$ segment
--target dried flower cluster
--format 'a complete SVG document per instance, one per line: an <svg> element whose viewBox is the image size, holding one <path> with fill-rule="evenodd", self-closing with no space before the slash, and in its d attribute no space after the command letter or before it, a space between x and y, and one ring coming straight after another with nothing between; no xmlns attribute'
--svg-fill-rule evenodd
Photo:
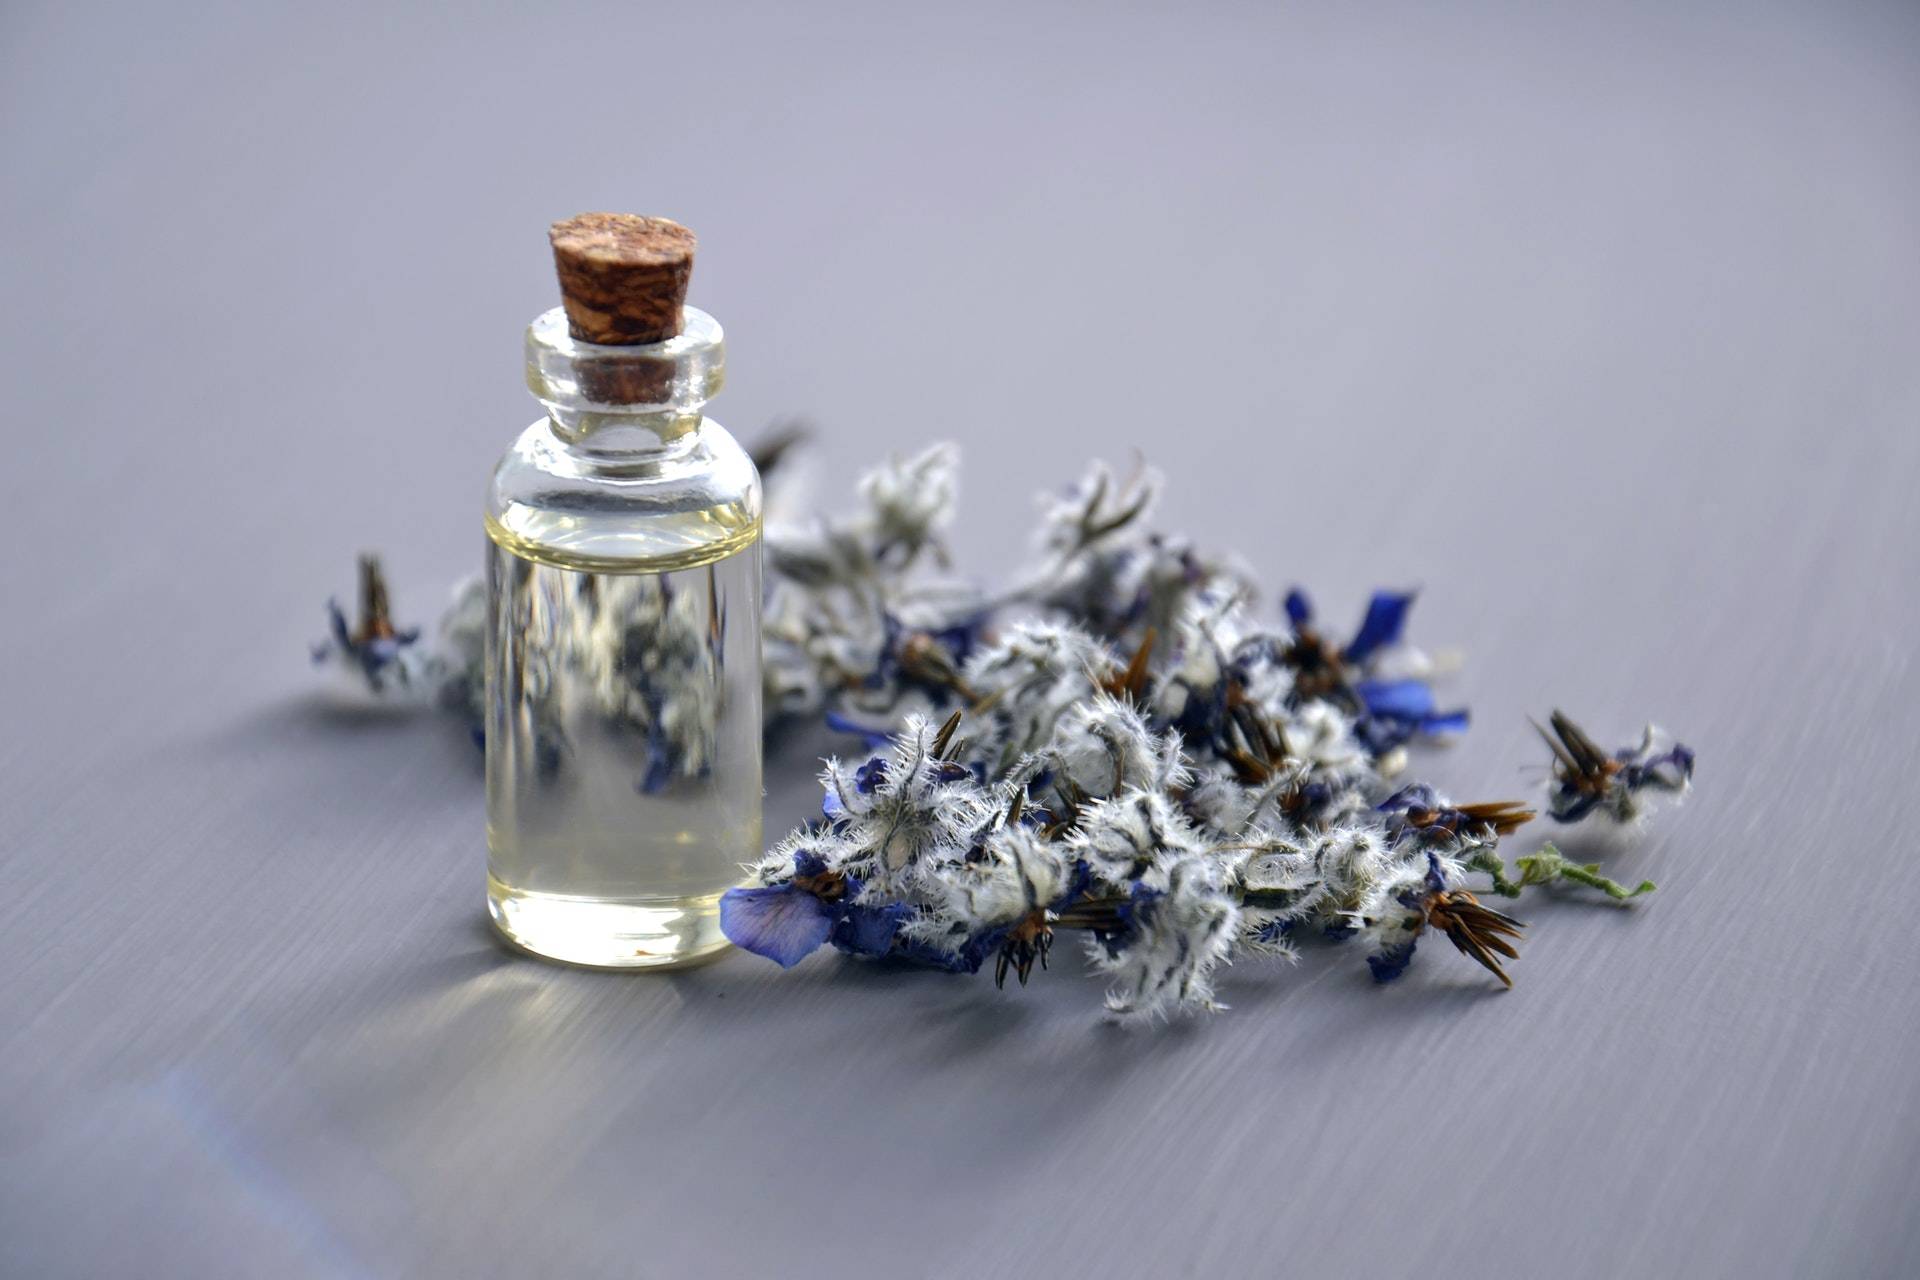
<svg viewBox="0 0 1920 1280"><path fill-rule="evenodd" d="M1436 664L1404 641L1412 593L1378 591L1350 636L1330 635L1302 590L1287 593L1280 618L1260 620L1253 577L1233 562L1147 528L1157 483L1149 473L1122 483L1101 466L1045 507L1035 571L994 595L915 567L946 564L938 534L952 519L954 451L945 447L886 465L863 482L864 508L796 531L770 529L769 689L785 712L816 712L868 739L866 754L826 763L822 815L777 844L723 902L723 926L737 944L789 966L820 946L1027 981L1062 929L1080 932L1116 1015L1142 1017L1215 1007L1213 974L1238 955L1290 956L1303 938L1362 939L1375 978L1397 978L1430 928L1504 983L1522 925L1480 902L1471 888L1512 898L1531 885L1568 881L1623 899L1653 886L1628 889L1546 847L1511 877L1498 841L1535 815L1520 803L1453 804L1426 785L1398 785L1409 741L1464 731L1468 713L1441 705L1431 683ZM1561 735L1549 811L1560 820L1638 821L1653 794L1686 788L1692 754L1657 740L1609 757L1556 712Z"/></svg>
<svg viewBox="0 0 1920 1280"><path fill-rule="evenodd" d="M769 531L765 663L769 715L818 714L866 742L860 755L825 763L821 815L774 845L722 901L722 925L735 944L789 966L821 946L1027 982L1063 929L1080 933L1115 1015L1142 1018L1215 1007L1218 967L1246 954L1291 957L1304 939L1360 940L1377 980L1399 977L1430 930L1506 984L1522 924L1478 899L1564 881L1623 899L1639 894L1547 846L1509 871L1498 844L1535 814L1520 802L1455 804L1426 785L1401 782L1410 741L1464 731L1467 711L1443 707L1432 688L1435 664L1403 639L1413 594L1377 591L1352 635L1331 635L1297 588L1266 618L1249 572L1146 525L1158 485L1149 472L1121 482L1102 466L1046 504L1035 571L997 594L948 576L942 533L954 515L957 451L945 445L880 467L862 481L857 512ZM1563 822L1639 823L1656 796L1683 793L1692 778L1693 753L1650 730L1640 746L1608 754L1556 711L1548 815ZM447 706L476 706L481 606L469 589L443 622L441 650L425 663Z"/></svg>

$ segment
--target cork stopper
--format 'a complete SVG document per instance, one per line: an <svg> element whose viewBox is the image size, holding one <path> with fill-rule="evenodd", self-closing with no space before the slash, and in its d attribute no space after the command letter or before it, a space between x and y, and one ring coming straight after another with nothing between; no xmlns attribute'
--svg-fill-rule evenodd
<svg viewBox="0 0 1920 1280"><path fill-rule="evenodd" d="M612 213L586 213L552 224L549 233L570 331L575 340L602 345L633 345L659 343L678 335L696 246L695 235L685 227L664 218Z"/></svg>

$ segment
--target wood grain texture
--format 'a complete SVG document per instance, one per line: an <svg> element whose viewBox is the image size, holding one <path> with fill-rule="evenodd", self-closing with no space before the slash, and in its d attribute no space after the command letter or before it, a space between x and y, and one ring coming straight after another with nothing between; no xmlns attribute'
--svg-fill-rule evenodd
<svg viewBox="0 0 1920 1280"><path fill-rule="evenodd" d="M0 1275L240 1276L1895 1276L1920 1272L1920 1106L1910 884L1920 470L1920 22L1908 6L1805 5L1134 11L1095 23L1065 7L929 15L532 9L479 16L9 8L0 54L0 218L19 253L0 259L8 407L0 812ZM1697 794L1608 869L1662 888L1627 909L1535 899L1512 993L1442 946L1384 989L1350 950L1226 974L1226 1016L1139 1035L1097 1024L1098 984L1070 958L1025 991L813 958L788 974L740 955L678 977L574 973L506 956L483 930L480 771L458 730L328 703L302 656L362 549L383 551L399 621L431 621L446 584L478 563L480 479L533 407L519 384L518 331L553 295L538 230L574 207L672 208L702 232L702 294L734 348L725 422L806 411L822 424L821 502L841 502L856 460L950 435L969 451L957 557L984 570L1022 547L1032 491L1139 448L1169 476L1161 522L1242 551L1276 589L1298 579L1338 618L1375 585L1423 584L1415 638L1462 651L1472 734L1415 767L1471 800L1527 796L1545 759L1525 720L1557 705L1609 740L1656 716L1700 750ZM645 60L642 124L577 122L583 23L596 48ZM770 827L805 812L814 739L801 734L774 753ZM236 324L235 298L285 299L272 326ZM433 242L395 246L391 226L435 226ZM1115 276L1151 242L1156 271ZM97 341L100 297L122 322Z"/></svg>
<svg viewBox="0 0 1920 1280"><path fill-rule="evenodd" d="M639 215L597 212L581 214L552 224L548 232L571 336L584 342L619 345L659 343L678 334L682 326L682 313L697 248L693 231L667 219Z"/></svg>

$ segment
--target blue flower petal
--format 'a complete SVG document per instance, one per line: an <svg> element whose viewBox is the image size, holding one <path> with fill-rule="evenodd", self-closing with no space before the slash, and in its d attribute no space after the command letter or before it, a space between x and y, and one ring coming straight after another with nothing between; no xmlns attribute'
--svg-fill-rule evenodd
<svg viewBox="0 0 1920 1280"><path fill-rule="evenodd" d="M1581 821L1599 805L1603 796L1577 787L1559 786L1554 789L1549 800L1549 816L1559 823L1570 824Z"/></svg>
<svg viewBox="0 0 1920 1280"><path fill-rule="evenodd" d="M1092 873L1089 864L1082 860L1076 859L1063 891L1048 905L1048 909L1055 912L1063 911L1089 891L1092 885Z"/></svg>
<svg viewBox="0 0 1920 1280"><path fill-rule="evenodd" d="M1407 722L1398 718L1363 715L1354 722L1354 734L1368 752L1377 757L1407 742L1412 735L1412 726Z"/></svg>
<svg viewBox="0 0 1920 1280"><path fill-rule="evenodd" d="M1691 778L1694 768L1695 756L1693 750L1683 744L1676 744L1668 750L1638 761L1634 760L1632 751L1615 756L1626 766L1619 775L1623 784L1633 791L1650 784L1676 791Z"/></svg>
<svg viewBox="0 0 1920 1280"><path fill-rule="evenodd" d="M642 793L652 794L664 791L675 778L675 762L672 745L659 725L655 724L649 727L647 743L647 763L645 771L637 786Z"/></svg>
<svg viewBox="0 0 1920 1280"><path fill-rule="evenodd" d="M1227 709L1228 681L1221 680L1205 690L1197 688L1183 680L1176 678L1167 687L1180 689L1186 694L1180 712L1167 723L1187 738L1202 741L1210 741L1222 735L1228 716Z"/></svg>
<svg viewBox="0 0 1920 1280"><path fill-rule="evenodd" d="M1371 715L1417 722L1435 713L1435 702L1431 688L1423 681L1415 679L1392 681L1360 681L1354 688Z"/></svg>
<svg viewBox="0 0 1920 1280"><path fill-rule="evenodd" d="M792 884L772 887L733 888L723 895L720 904L720 923L724 935L737 946L789 968L824 943L832 930L836 911L817 897Z"/></svg>
<svg viewBox="0 0 1920 1280"><path fill-rule="evenodd" d="M1288 591L1284 602L1285 612L1291 624L1297 628L1310 622L1313 615L1313 609L1309 598L1303 590L1296 587Z"/></svg>
<svg viewBox="0 0 1920 1280"><path fill-rule="evenodd" d="M891 951L894 937L903 918L912 910L906 903L892 903L884 906L853 906L846 908L844 916L832 927L831 940L840 950L854 954L870 956L885 956Z"/></svg>
<svg viewBox="0 0 1920 1280"><path fill-rule="evenodd" d="M946 649L956 665L963 665L970 657L980 638L980 633L989 615L984 611L974 615L951 627L932 632L933 637Z"/></svg>
<svg viewBox="0 0 1920 1280"><path fill-rule="evenodd" d="M901 938L897 949L890 953L900 959L958 974L976 974L989 951L980 938L970 938L955 951L949 951L928 943L908 938ZM994 936L1004 936L1004 930L996 930Z"/></svg>
<svg viewBox="0 0 1920 1280"><path fill-rule="evenodd" d="M989 958L997 954L1003 947L1012 929L1003 926L987 930L969 938L947 967L954 972L977 973Z"/></svg>
<svg viewBox="0 0 1920 1280"><path fill-rule="evenodd" d="M887 746L890 741L890 729L863 723L834 710L828 710L825 714L826 725L837 731L858 735L863 738L868 750L876 750Z"/></svg>
<svg viewBox="0 0 1920 1280"><path fill-rule="evenodd" d="M329 628L335 644L344 651L352 652L354 646L350 627L344 613L336 601L329 600L327 606L329 617Z"/></svg>
<svg viewBox="0 0 1920 1280"><path fill-rule="evenodd" d="M1418 730L1421 734L1432 736L1463 732L1468 728L1470 719L1468 710L1463 708L1447 713L1438 713L1422 717L1418 725Z"/></svg>
<svg viewBox="0 0 1920 1280"><path fill-rule="evenodd" d="M1378 650L1398 642L1405 625L1406 616L1415 598L1415 594L1379 591L1372 596L1362 625L1343 654L1349 662L1364 663Z"/></svg>
<svg viewBox="0 0 1920 1280"><path fill-rule="evenodd" d="M1297 922L1291 919L1285 920L1274 920L1270 919L1260 925L1254 935L1255 940L1264 944L1274 944L1283 942L1290 938Z"/></svg>
<svg viewBox="0 0 1920 1280"><path fill-rule="evenodd" d="M1376 807L1377 812L1387 813L1419 808L1431 809L1437 807L1437 794L1431 785L1424 783L1415 783L1396 791Z"/></svg>
<svg viewBox="0 0 1920 1280"><path fill-rule="evenodd" d="M1375 982L1387 983L1401 976L1409 965L1416 949L1416 941L1410 938L1404 947L1389 947L1367 957L1367 962Z"/></svg>

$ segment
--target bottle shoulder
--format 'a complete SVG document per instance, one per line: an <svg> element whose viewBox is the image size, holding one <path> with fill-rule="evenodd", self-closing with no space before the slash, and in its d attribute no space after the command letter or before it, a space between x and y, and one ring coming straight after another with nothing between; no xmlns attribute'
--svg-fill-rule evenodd
<svg viewBox="0 0 1920 1280"><path fill-rule="evenodd" d="M616 467L571 453L544 418L529 426L500 460L488 487L484 522L491 540L523 559L594 572L644 572L678 570L706 564L750 547L760 537L762 509L760 478L749 455L718 423L703 418L699 427L654 455Z"/></svg>

